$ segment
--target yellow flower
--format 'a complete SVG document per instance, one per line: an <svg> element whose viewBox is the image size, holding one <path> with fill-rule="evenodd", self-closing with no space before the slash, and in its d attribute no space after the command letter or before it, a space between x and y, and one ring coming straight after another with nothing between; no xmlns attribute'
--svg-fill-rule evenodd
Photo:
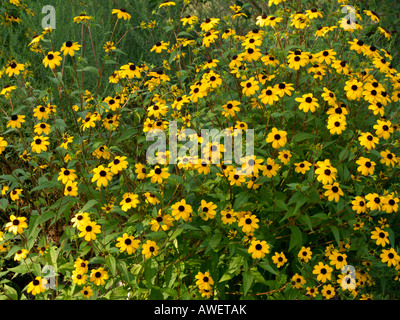
<svg viewBox="0 0 400 320"><path fill-rule="evenodd" d="M119 9L114 9L112 10L112 14L116 14L118 19L122 19L130 21L129 20L131 19L131 15L129 13L125 12L127 11L123 8Z"/></svg>
<svg viewBox="0 0 400 320"><path fill-rule="evenodd" d="M72 56L71 57L75 55L75 51L77 51L80 49L81 45L80 45L76 42L66 41L68 42L63 43L63 44L60 50L63 54L64 56L68 55Z"/></svg>
<svg viewBox="0 0 400 320"><path fill-rule="evenodd" d="M142 247L142 254L144 254L146 259L152 258L150 257L152 256L156 256L158 253L158 249L159 249L156 243L157 242L155 242L151 240L147 240L147 241Z"/></svg>
<svg viewBox="0 0 400 320"><path fill-rule="evenodd" d="M129 235L126 233L124 233L122 237L118 237L117 239L118 243L117 242L116 247L120 248L120 252L124 252L125 251L130 255L135 252L138 247L139 249L139 246L140 240L136 240L133 236Z"/></svg>
<svg viewBox="0 0 400 320"><path fill-rule="evenodd" d="M49 140L49 137L41 136L36 136L33 138L33 142L31 143L32 151L32 152L39 153L39 155L42 151L46 152L47 150L47 146L51 143L47 140Z"/></svg>
<svg viewBox="0 0 400 320"><path fill-rule="evenodd" d="M45 292L46 289L45 286L47 284L47 280L42 278L38 276L32 281L28 284L28 287L27 292L32 294L35 295Z"/></svg>
<svg viewBox="0 0 400 320"><path fill-rule="evenodd" d="M265 257L266 254L270 252L270 246L263 240L264 241L257 240L253 240L248 250L248 252L252 254L252 258L255 259L260 259L264 257Z"/></svg>
<svg viewBox="0 0 400 320"><path fill-rule="evenodd" d="M90 281L94 283L94 284L98 286L100 285L104 285L106 280L109 278L108 273L108 272L103 269L105 268L100 268L96 269L93 269L91 272L90 277Z"/></svg>
<svg viewBox="0 0 400 320"><path fill-rule="evenodd" d="M55 67L60 65L62 60L62 57L60 56L60 52L56 52L50 51L43 60L43 63L45 67L49 67L51 69L55 69Z"/></svg>
<svg viewBox="0 0 400 320"><path fill-rule="evenodd" d="M137 194L134 194L130 192L126 192L128 193L124 193L122 201L120 202L121 208L124 212L125 212L131 208L136 208L137 206L140 202Z"/></svg>
<svg viewBox="0 0 400 320"><path fill-rule="evenodd" d="M96 222L88 220L85 220L82 224L78 226L78 230L82 232L79 233L79 237L83 237L86 241L96 240L97 236L95 235L101 232L101 226L96 223Z"/></svg>
<svg viewBox="0 0 400 320"><path fill-rule="evenodd" d="M112 176L112 171L111 173L110 169L106 168L102 165L100 165L94 169L93 170L94 175L93 176L91 180L91 182L96 182L98 187L104 186L105 188L108 184L110 180L111 182Z"/></svg>

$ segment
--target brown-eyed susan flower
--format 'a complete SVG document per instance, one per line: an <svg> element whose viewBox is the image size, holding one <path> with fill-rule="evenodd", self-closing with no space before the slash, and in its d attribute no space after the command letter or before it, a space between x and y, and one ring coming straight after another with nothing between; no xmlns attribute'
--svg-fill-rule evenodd
<svg viewBox="0 0 400 320"><path fill-rule="evenodd" d="M142 245L142 253L145 257L147 259L151 258L152 256L156 256L158 253L159 248L156 243L156 242L151 240L147 240L147 242Z"/></svg>
<svg viewBox="0 0 400 320"><path fill-rule="evenodd" d="M233 209L229 209L231 210L222 210L221 213L221 221L225 224L229 224L229 225L236 221L236 214Z"/></svg>
<svg viewBox="0 0 400 320"><path fill-rule="evenodd" d="M294 70L299 70L300 68L305 66L309 62L309 58L307 54L300 50L297 50L293 51L289 51L289 53L287 57L288 61L288 67Z"/></svg>
<svg viewBox="0 0 400 320"><path fill-rule="evenodd" d="M375 134L376 134L378 138L389 139L391 134L394 132L392 125L391 127L391 122L386 120L377 120L377 125L376 123L373 127L375 130Z"/></svg>
<svg viewBox="0 0 400 320"><path fill-rule="evenodd" d="M390 213L397 212L399 207L398 202L399 204L399 198L392 195L388 195L386 198L386 200L382 206L382 210L386 212L386 213Z"/></svg>
<svg viewBox="0 0 400 320"><path fill-rule="evenodd" d="M329 184L333 184L333 180L336 180L336 177L337 169L328 163L324 162L325 163L321 163L315 171L315 172L317 176L317 180L323 183L324 185Z"/></svg>
<svg viewBox="0 0 400 320"><path fill-rule="evenodd" d="M126 77L128 77L130 79L136 78L140 78L141 76L141 72L142 72L141 68L140 68L133 63L129 63L122 66L121 67L121 76L125 78Z"/></svg>
<svg viewBox="0 0 400 320"><path fill-rule="evenodd" d="M363 94L363 83L359 81L356 79L352 79L347 81L346 82L344 89L346 93L347 98L350 100L359 100L362 98Z"/></svg>
<svg viewBox="0 0 400 320"><path fill-rule="evenodd" d="M93 291L90 286L84 286L80 292L83 296L85 298L89 298L93 295Z"/></svg>
<svg viewBox="0 0 400 320"><path fill-rule="evenodd" d="M311 8L313 9L309 9L305 11L305 15L311 20L319 17L320 18L324 17L323 16L323 14L317 9L315 8Z"/></svg>
<svg viewBox="0 0 400 320"><path fill-rule="evenodd" d="M43 60L43 63L45 67L49 67L51 69L55 69L55 67L60 65L62 60L62 57L60 56L60 52L49 51Z"/></svg>
<svg viewBox="0 0 400 320"><path fill-rule="evenodd" d="M235 116L235 113L240 111L240 108L237 106L241 105L239 101L231 100L222 106L223 111L224 110L222 114L226 117L230 116L233 117Z"/></svg>
<svg viewBox="0 0 400 320"><path fill-rule="evenodd" d="M376 12L369 10L364 10L363 12L368 16L370 17L373 22L377 22L378 23L380 21L378 16Z"/></svg>
<svg viewBox="0 0 400 320"><path fill-rule="evenodd" d="M47 119L49 118L50 110L45 106L39 105L33 110L34 114L33 114L38 120Z"/></svg>
<svg viewBox="0 0 400 320"><path fill-rule="evenodd" d="M5 85L0 91L0 95L3 95L7 97L7 96L18 87L10 85Z"/></svg>
<svg viewBox="0 0 400 320"><path fill-rule="evenodd" d="M258 158L254 155L250 155L252 156L248 156L241 158L242 164L242 172L246 174L246 175L251 174L251 173L256 175L261 171L264 169L263 160L264 159Z"/></svg>
<svg viewBox="0 0 400 320"><path fill-rule="evenodd" d="M193 210L190 204L187 204L185 199L180 200L182 201L177 202L171 206L172 210L172 214L175 219L175 220L179 220L181 217L183 221L187 221L191 218Z"/></svg>
<svg viewBox="0 0 400 320"><path fill-rule="evenodd" d="M248 215L244 215L241 219L240 217L238 225L240 227L242 227L242 231L245 233L251 233L255 231L255 229L258 229L259 227L257 223L260 220L255 216L257 215L249 214Z"/></svg>
<svg viewBox="0 0 400 320"><path fill-rule="evenodd" d="M68 150L68 145L73 142L73 138L75 137L69 135L68 133L64 132L62 138L62 143L60 144L60 148L65 148L63 149Z"/></svg>
<svg viewBox="0 0 400 320"><path fill-rule="evenodd" d="M8 62L6 70L6 74L10 77L12 77L14 75L19 75L21 71L22 71L25 69L25 65L20 63L18 63L14 60L13 60L9 62Z"/></svg>
<svg viewBox="0 0 400 320"><path fill-rule="evenodd" d="M146 169L144 165L140 163L136 163L138 164L135 164L135 168L136 178L140 180L142 180L146 178Z"/></svg>
<svg viewBox="0 0 400 320"><path fill-rule="evenodd" d="M377 145L379 142L379 138L372 135L371 133L367 132L363 132L359 135L361 136L357 139L360 141L360 145L364 147L368 150L370 150L376 147L376 143Z"/></svg>
<svg viewBox="0 0 400 320"><path fill-rule="evenodd" d="M28 219L25 217L16 217L15 215L11 215L10 218L10 222L8 222L5 226L5 230L9 232L12 232L14 235L23 233L24 229L28 228L28 225L26 221Z"/></svg>
<svg viewBox="0 0 400 320"><path fill-rule="evenodd" d="M358 165L357 171L361 172L362 175L372 175L374 172L376 163L367 158L363 157L360 157L356 162L359 166Z"/></svg>
<svg viewBox="0 0 400 320"><path fill-rule="evenodd" d="M283 252L277 253L279 252L274 252L276 253L272 256L272 260L275 265L276 263L277 268L280 268L288 261L284 253Z"/></svg>
<svg viewBox="0 0 400 320"><path fill-rule="evenodd" d="M27 150L24 150L22 154L19 155L19 156L24 162L28 162L32 159L31 158L30 152L29 154Z"/></svg>
<svg viewBox="0 0 400 320"><path fill-rule="evenodd" d="M75 55L75 51L77 51L81 48L81 44L80 46L77 42L66 41L68 42L63 43L63 44L60 50L63 54L64 56L69 55L72 57Z"/></svg>
<svg viewBox="0 0 400 320"><path fill-rule="evenodd" d="M380 211L384 202L384 198L380 196L376 193L370 193L366 195L365 198L367 201L366 206L371 210L376 210Z"/></svg>
<svg viewBox="0 0 400 320"><path fill-rule="evenodd" d="M100 165L92 170L94 174L91 180L91 182L96 182L98 188L102 186L106 187L111 180L112 178L112 173L109 168L104 167L103 165Z"/></svg>
<svg viewBox="0 0 400 320"><path fill-rule="evenodd" d="M241 184L245 182L245 180L246 180L244 175L234 171L229 174L228 179L230 183L230 185L235 186L240 186Z"/></svg>
<svg viewBox="0 0 400 320"><path fill-rule="evenodd" d="M342 190L337 182L336 182L331 185L332 184L327 184L322 187L325 189L327 189L327 191L325 191L324 196L328 197L328 201L332 201L333 200L336 202L338 202L341 195L342 197L344 194Z"/></svg>
<svg viewBox="0 0 400 320"><path fill-rule="evenodd" d="M242 89L242 93L248 97L253 95L259 90L258 81L256 81L254 77L252 77L247 80L240 83L240 84L243 88Z"/></svg>
<svg viewBox="0 0 400 320"><path fill-rule="evenodd" d="M30 293L35 296L36 295L45 292L46 288L45 285L47 284L47 280L42 278L43 277L37 276L39 277L35 277L35 279L28 284L27 292Z"/></svg>
<svg viewBox="0 0 400 320"><path fill-rule="evenodd" d="M78 228L78 229L83 226L86 221L90 221L89 215L87 212L83 212L79 211L78 213L74 215L74 216L71 220L71 222L74 224L71 226Z"/></svg>
<svg viewBox="0 0 400 320"><path fill-rule="evenodd" d="M90 277L90 281L96 285L97 286L104 285L106 280L109 278L108 272L101 267L97 269L92 269L91 272Z"/></svg>
<svg viewBox="0 0 400 320"><path fill-rule="evenodd" d="M7 127L16 128L21 128L22 123L26 122L25 121L25 115L12 115L8 121L7 123Z"/></svg>
<svg viewBox="0 0 400 320"><path fill-rule="evenodd" d="M51 131L51 126L49 124L42 122L40 122L34 126L34 131L37 135L41 135L45 134L48 135Z"/></svg>
<svg viewBox="0 0 400 320"><path fill-rule="evenodd" d="M347 75L349 74L351 70L346 60L334 60L331 65L335 70L338 74L343 74Z"/></svg>
<svg viewBox="0 0 400 320"><path fill-rule="evenodd" d="M332 268L328 265L320 261L317 265L314 266L313 270L313 274L316 274L317 276L317 281L324 283L328 280L332 280L331 279L333 268Z"/></svg>
<svg viewBox="0 0 400 320"><path fill-rule="evenodd" d="M338 135L342 134L344 130L346 130L347 123L345 117L338 115L335 114L335 115L329 117L328 120L327 128L330 132L332 134L338 134Z"/></svg>
<svg viewBox="0 0 400 320"><path fill-rule="evenodd" d="M279 130L275 127L273 127L271 132L268 135L266 139L267 144L268 143L272 143L272 146L274 149L278 149L282 147L286 144L287 140L287 132L282 130Z"/></svg>
<svg viewBox="0 0 400 320"><path fill-rule="evenodd" d="M249 249L248 247L248 252L251 254L253 259L260 259L264 258L266 254L270 252L270 247L267 243L266 241L262 240L263 241L257 240L253 240L251 243Z"/></svg>
<svg viewBox="0 0 400 320"><path fill-rule="evenodd" d="M81 13L80 15L73 18L73 22L78 23L85 23L93 19L93 17L89 16L84 13Z"/></svg>
<svg viewBox="0 0 400 320"><path fill-rule="evenodd" d="M88 272L88 266L89 262L88 260L84 260L81 258L77 258L75 262L74 261L74 266L76 271L81 274L84 274Z"/></svg>
<svg viewBox="0 0 400 320"><path fill-rule="evenodd" d="M151 230L155 232L161 230L166 231L170 229L173 225L174 219L171 215L167 214L162 214L161 210L160 209L156 217L152 219L149 223L151 226Z"/></svg>
<svg viewBox="0 0 400 320"><path fill-rule="evenodd" d="M122 171L128 167L128 161L126 161L127 157L125 156L116 156L112 162L110 162L108 166L113 174L117 174Z"/></svg>
<svg viewBox="0 0 400 320"><path fill-rule="evenodd" d="M310 247L306 247L302 246L302 247L299 251L297 256L300 261L306 263L310 261L312 256L312 252Z"/></svg>
<svg viewBox="0 0 400 320"><path fill-rule="evenodd" d="M377 27L377 28L381 34L383 34L387 40L391 40L392 39L392 35L386 30L380 27Z"/></svg>
<svg viewBox="0 0 400 320"><path fill-rule="evenodd" d="M196 280L197 278L196 285L201 289L211 290L212 287L210 286L214 285L214 281L212 277L210 275L208 271L204 273L200 272L199 271L195 277Z"/></svg>
<svg viewBox="0 0 400 320"><path fill-rule="evenodd" d="M277 171L280 169L280 165L275 162L276 161L270 158L267 158L266 163L263 168L263 173L262 171L263 176L268 176L266 177L270 178L277 175Z"/></svg>
<svg viewBox="0 0 400 320"><path fill-rule="evenodd" d="M32 152L40 154L42 151L46 152L47 150L48 145L50 145L49 138L50 137L40 136L35 136L31 145Z"/></svg>
<svg viewBox="0 0 400 320"><path fill-rule="evenodd" d="M337 252L339 251L333 251L332 254L328 256L328 257L330 261L329 263L334 266L338 270L342 270L342 269L346 264L347 266L347 255L343 253Z"/></svg>
<svg viewBox="0 0 400 320"><path fill-rule="evenodd" d="M23 190L18 188L15 189L10 192L10 197L12 201L14 201L19 200L20 196L21 195Z"/></svg>
<svg viewBox="0 0 400 320"><path fill-rule="evenodd" d="M319 106L318 102L318 99L314 97L312 93L307 93L309 94L305 94L301 97L295 98L296 101L300 103L299 107L298 108L304 112L306 113L310 110L313 114Z"/></svg>
<svg viewBox="0 0 400 320"><path fill-rule="evenodd" d="M160 53L164 50L167 50L169 45L169 42L159 41L161 42L158 42L152 47L150 51L152 52L155 51L156 53Z"/></svg>
<svg viewBox="0 0 400 320"><path fill-rule="evenodd" d="M216 212L217 205L216 205L212 202L208 202L203 199L201 201L201 205L199 208L199 214L202 219L206 221L210 219L214 219Z"/></svg>
<svg viewBox="0 0 400 320"><path fill-rule="evenodd" d="M285 164L285 165L289 163L292 156L291 152L288 150L283 150L281 151L280 151L278 155L278 159L284 164Z"/></svg>
<svg viewBox="0 0 400 320"><path fill-rule="evenodd" d="M117 242L116 247L120 249L120 252L124 252L125 251L130 255L136 251L139 247L140 240L135 239L132 235L128 235L128 233L124 233L122 236L117 238Z"/></svg>
<svg viewBox="0 0 400 320"><path fill-rule="evenodd" d="M302 276L297 273L293 275L290 282L291 286L296 289L301 289L306 282L306 279Z"/></svg>
<svg viewBox="0 0 400 320"><path fill-rule="evenodd" d="M9 190L9 186L5 186L3 185L1 190L1 194L2 196L6 195Z"/></svg>
<svg viewBox="0 0 400 320"><path fill-rule="evenodd" d="M88 276L85 274L83 274L76 270L73 270L71 275L72 281L73 283L78 285L82 285L86 284Z"/></svg>
<svg viewBox="0 0 400 320"><path fill-rule="evenodd" d="M69 181L73 181L77 179L76 170L74 169L69 169L61 168L58 176L57 180L63 182L61 183L65 184Z"/></svg>
<svg viewBox="0 0 400 320"><path fill-rule="evenodd" d="M96 240L97 236L96 234L101 233L101 226L96 223L95 221L85 220L84 221L81 225L78 225L78 230L80 231L79 236L79 237L83 237L85 241L87 241Z"/></svg>
<svg viewBox="0 0 400 320"><path fill-rule="evenodd" d="M107 52L112 51L116 49L116 45L115 47L114 42L108 41L104 44L103 48L106 53L109 53Z"/></svg>
<svg viewBox="0 0 400 320"><path fill-rule="evenodd" d="M202 31L207 32L212 29L219 23L220 19L216 18L208 18L204 20L205 21L201 23L200 27Z"/></svg>
<svg viewBox="0 0 400 320"><path fill-rule="evenodd" d="M120 9L114 9L112 10L112 14L116 14L118 19L122 19L130 21L129 20L131 19L131 15L125 11L127 10L123 8Z"/></svg>
<svg viewBox="0 0 400 320"><path fill-rule="evenodd" d="M352 210L356 212L358 214L365 213L367 210L366 202L365 198L364 198L360 196L356 196L352 202Z"/></svg>
<svg viewBox="0 0 400 320"><path fill-rule="evenodd" d="M123 194L123 197L120 203L121 207L121 209L125 212L132 208L136 208L137 206L140 202L138 198L138 195L130 192L128 192Z"/></svg>
<svg viewBox="0 0 400 320"><path fill-rule="evenodd" d="M389 267L393 266L397 266L399 262L400 258L400 257L394 248L389 248L391 249L382 249L382 253L380 255L381 260L383 263L387 263L388 268Z"/></svg>
<svg viewBox="0 0 400 320"><path fill-rule="evenodd" d="M66 196L71 196L75 197L78 196L78 189L77 182L69 181L67 181L66 185L65 183L64 194Z"/></svg>
<svg viewBox="0 0 400 320"><path fill-rule="evenodd" d="M150 180L152 183L156 183L160 184L171 175L168 172L168 167L165 167L163 168L157 165L147 174L147 177L149 177L152 179Z"/></svg>
<svg viewBox="0 0 400 320"><path fill-rule="evenodd" d="M321 288L321 293L324 298L328 299L332 299L335 295L335 288L330 284L326 284L328 285L323 285L322 290Z"/></svg>
<svg viewBox="0 0 400 320"><path fill-rule="evenodd" d="M277 101L279 100L278 92L279 91L274 88L270 86L268 86L268 87L262 90L260 95L258 97L263 104L266 105L272 105Z"/></svg>
<svg viewBox="0 0 400 320"><path fill-rule="evenodd" d="M188 15L186 16L180 20L182 23L184 27L187 24L192 25L198 22L198 17L194 15Z"/></svg>
<svg viewBox="0 0 400 320"><path fill-rule="evenodd" d="M313 297L315 298L318 293L318 288L314 286L312 287L307 287L306 290L306 295L311 296L309 297Z"/></svg>
<svg viewBox="0 0 400 320"><path fill-rule="evenodd" d="M376 240L376 245L384 247L387 245L385 244L389 244L389 238L388 240L389 233L386 231L378 227L375 227L375 231L374 229L371 233L371 238L372 240Z"/></svg>

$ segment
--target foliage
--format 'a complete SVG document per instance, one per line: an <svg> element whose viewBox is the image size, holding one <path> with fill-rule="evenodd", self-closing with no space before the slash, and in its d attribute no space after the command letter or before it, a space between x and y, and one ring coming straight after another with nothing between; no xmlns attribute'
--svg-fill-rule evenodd
<svg viewBox="0 0 400 320"><path fill-rule="evenodd" d="M1 9L17 11L24 19L1 26L7 42L2 73L0 145L1 167L0 298L8 299L397 299L400 262L398 251L398 154L400 78L393 62L396 37L381 29L377 15L371 8L355 8L356 23L348 17L353 7L341 11L345 1L291 1L271 0L267 3L224 1L217 18L210 3L136 1L134 8L128 1L76 3L69 12L60 16L56 30L47 29L26 40L21 34L33 26L25 1L11 0ZM177 138L180 149L192 138L204 149L198 134L205 129L217 129L247 145L250 132L254 131L254 156L243 157L240 164L224 163L226 140L205 144L206 149L222 161L209 161L186 154L173 163L168 152L158 152L155 166L146 162L146 153L153 144L146 136L150 129L159 129L168 135L168 142ZM133 32L142 52L133 47L129 32ZM178 132L172 136L169 125L177 122ZM18 41L25 45L20 51L12 49ZM52 275L42 271L51 266ZM235 129L244 131L241 137Z"/></svg>

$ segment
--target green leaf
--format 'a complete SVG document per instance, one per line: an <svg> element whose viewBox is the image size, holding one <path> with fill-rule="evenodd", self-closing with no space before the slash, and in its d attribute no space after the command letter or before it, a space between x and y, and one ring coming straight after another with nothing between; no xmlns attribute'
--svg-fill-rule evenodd
<svg viewBox="0 0 400 320"><path fill-rule="evenodd" d="M289 244L289 251L293 248L297 247L301 247L302 243L302 233L300 229L296 226L289 226L291 233Z"/></svg>
<svg viewBox="0 0 400 320"><path fill-rule="evenodd" d="M340 237L338 229L336 226L329 226L331 230L338 245L340 246Z"/></svg>
<svg viewBox="0 0 400 320"><path fill-rule="evenodd" d="M249 194L245 192L242 192L237 195L236 195L234 204L233 208L234 210L238 210L243 207L243 205L247 203L249 198Z"/></svg>
<svg viewBox="0 0 400 320"><path fill-rule="evenodd" d="M298 142L312 138L316 137L315 136L315 135L308 133L300 132L293 136L291 142L297 143Z"/></svg>
<svg viewBox="0 0 400 320"><path fill-rule="evenodd" d="M243 273L243 294L246 295L249 290L250 289L253 282L254 277L251 271L246 271L248 272Z"/></svg>
<svg viewBox="0 0 400 320"><path fill-rule="evenodd" d="M82 208L81 211L83 212L87 212L87 210L91 208L97 204L99 203L99 201L94 199L89 200Z"/></svg>
<svg viewBox="0 0 400 320"><path fill-rule="evenodd" d="M112 275L116 276L116 260L114 256L112 255L108 255L105 259L105 261Z"/></svg>
<svg viewBox="0 0 400 320"><path fill-rule="evenodd" d="M4 285L5 294L9 297L8 298L11 300L18 300L18 292L12 287L5 284Z"/></svg>

